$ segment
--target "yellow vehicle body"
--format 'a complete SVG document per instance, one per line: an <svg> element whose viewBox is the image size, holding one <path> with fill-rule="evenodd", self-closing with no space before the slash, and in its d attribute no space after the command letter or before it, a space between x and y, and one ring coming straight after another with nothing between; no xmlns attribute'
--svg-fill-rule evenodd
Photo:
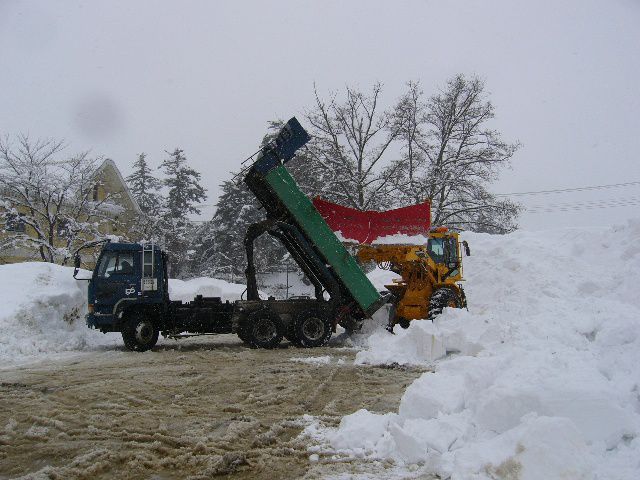
<svg viewBox="0 0 640 480"><path fill-rule="evenodd" d="M399 324L406 329L410 320L423 319L432 319L434 315L440 312L444 306L462 308L466 307L466 298L460 283L463 279L461 248L458 233L439 228L429 234L428 241L426 245L390 245L386 244L360 245L357 251L357 256L362 263L375 262L382 268L390 270L402 276L391 284L384 286L396 297L395 313L390 321L391 325ZM438 296L439 305L433 305L432 300L437 291L442 292ZM469 250L465 242L465 249ZM441 304L444 298L445 304Z"/></svg>

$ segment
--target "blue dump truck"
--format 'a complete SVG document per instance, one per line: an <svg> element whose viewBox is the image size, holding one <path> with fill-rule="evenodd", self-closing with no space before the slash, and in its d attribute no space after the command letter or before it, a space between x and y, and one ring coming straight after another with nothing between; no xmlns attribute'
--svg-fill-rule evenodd
<svg viewBox="0 0 640 480"><path fill-rule="evenodd" d="M246 275L247 279L246 299L231 302L199 296L189 302L173 301L169 297L166 253L152 243L105 243L88 284L88 326L104 332L121 332L126 348L136 351L150 350L156 344L159 334L175 338L188 335L236 333L243 342L254 348L275 348L285 338L300 347L324 346L339 324L349 331L359 330L362 322L388 301L387 295L378 292L306 196L300 190L286 168L286 164L311 137L293 117L282 129L274 142L262 148L256 160L243 171L244 181L266 211L266 218L248 228L244 241L247 259ZM297 297L289 299L259 299L254 263L254 241L264 233L274 236L281 242L314 286L315 297ZM81 263L76 256L75 278Z"/></svg>

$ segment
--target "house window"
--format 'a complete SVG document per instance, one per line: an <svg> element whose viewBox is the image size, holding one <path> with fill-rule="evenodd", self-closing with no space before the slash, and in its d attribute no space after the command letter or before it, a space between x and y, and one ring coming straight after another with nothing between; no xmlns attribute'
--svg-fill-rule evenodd
<svg viewBox="0 0 640 480"><path fill-rule="evenodd" d="M26 225L20 216L15 214L7 214L5 224L5 231L9 232L24 233L26 229Z"/></svg>
<svg viewBox="0 0 640 480"><path fill-rule="evenodd" d="M98 201L99 186L98 184L94 184L93 189L93 197L92 195L93 201Z"/></svg>

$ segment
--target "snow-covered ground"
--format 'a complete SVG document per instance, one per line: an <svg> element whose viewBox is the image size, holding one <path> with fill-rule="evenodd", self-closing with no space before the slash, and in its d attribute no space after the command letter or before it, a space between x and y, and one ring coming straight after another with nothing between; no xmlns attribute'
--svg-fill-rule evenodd
<svg viewBox="0 0 640 480"><path fill-rule="evenodd" d="M473 253L464 261L469 311L447 309L435 323L414 322L408 330L397 329L397 336L378 330L367 338L367 349L357 353L356 364L407 364L432 365L436 371L425 373L406 389L397 412L377 414L362 409L343 418L338 428L330 428L315 420L303 433L317 443L310 453L324 457L363 457L375 460L392 459L405 470L400 476L436 474L445 479L640 479L640 279L640 221L633 221L622 227L519 232L504 236L465 234Z"/></svg>
<svg viewBox="0 0 640 480"><path fill-rule="evenodd" d="M364 335L349 344L366 346L356 355L356 365L410 364L434 367L406 389L397 412L377 413L361 410L345 417L338 428L331 428L315 418L302 434L316 444L309 453L321 462L352 457L395 461L396 470L380 472L383 477L395 472L401 477L435 474L451 479L640 479L640 295L640 220L624 226L552 230L544 232L518 232L504 236L465 234L473 254L464 261L469 310L446 310L436 322L415 321L407 331L397 328L395 337L382 330L384 315L367 324ZM39 263L0 266L0 361L4 366L36 359L53 359L56 355L122 346L121 336L89 330L84 323L87 283L74 281L71 268ZM172 298L188 300L197 294L234 299L240 296L245 287L213 279L170 282ZM312 363L320 368L340 364L326 354L309 358L285 354L289 363ZM388 272L376 269L368 275L379 289L394 276Z"/></svg>
<svg viewBox="0 0 640 480"><path fill-rule="evenodd" d="M0 364L4 366L41 359L65 352L88 351L107 347L122 346L122 339L118 333L103 334L86 326L85 319L87 300L87 282L75 280L72 276L73 268L38 262L0 265ZM197 295L210 296L219 296L227 300L239 299L246 286L209 278L198 278L186 281L171 279L169 285L171 299L189 301ZM90 272L83 271L78 276L87 278Z"/></svg>

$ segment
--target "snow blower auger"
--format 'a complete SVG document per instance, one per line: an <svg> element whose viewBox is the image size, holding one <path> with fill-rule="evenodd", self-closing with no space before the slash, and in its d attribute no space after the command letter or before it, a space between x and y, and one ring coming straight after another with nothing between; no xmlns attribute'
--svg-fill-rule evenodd
<svg viewBox="0 0 640 480"><path fill-rule="evenodd" d="M340 231L345 242L355 246L357 258L363 263L375 262L379 267L395 272L402 277L385 286L394 296L395 301L388 328L391 332L396 324L407 329L411 320L426 319L433 320L445 307L466 308L467 304L466 297L461 284L463 280L461 245L468 256L470 252L467 241L460 243L458 233L449 231L446 227L430 228L430 203L426 202L418 205L382 212L359 211L316 198L314 204L329 226L335 231Z"/></svg>

